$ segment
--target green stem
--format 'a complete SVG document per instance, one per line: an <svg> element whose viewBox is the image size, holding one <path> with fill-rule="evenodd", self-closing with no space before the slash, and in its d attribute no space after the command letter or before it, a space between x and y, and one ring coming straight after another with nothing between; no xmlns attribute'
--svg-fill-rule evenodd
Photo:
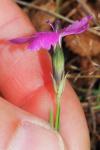
<svg viewBox="0 0 100 150"><path fill-rule="evenodd" d="M61 112L60 99L58 95L57 96L57 106L56 104L57 108L56 115L55 124L55 128L58 132L60 128L60 112Z"/></svg>
<svg viewBox="0 0 100 150"><path fill-rule="evenodd" d="M49 119L50 125L53 129L54 127L54 117L52 109L50 109L50 114Z"/></svg>

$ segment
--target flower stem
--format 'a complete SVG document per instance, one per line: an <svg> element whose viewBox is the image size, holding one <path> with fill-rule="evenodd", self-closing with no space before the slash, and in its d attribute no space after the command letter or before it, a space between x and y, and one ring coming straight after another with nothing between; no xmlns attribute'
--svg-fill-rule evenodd
<svg viewBox="0 0 100 150"><path fill-rule="evenodd" d="M60 120L61 104L61 97L62 95L65 82L64 66L64 56L63 51L60 45L58 44L60 43L58 43L55 48L53 54L52 58L53 72L53 76L52 76L54 88L56 95L56 115L54 125L55 130L59 131L60 127Z"/></svg>
<svg viewBox="0 0 100 150"><path fill-rule="evenodd" d="M51 127L54 128L54 117L52 109L50 109L50 111L49 122Z"/></svg>
<svg viewBox="0 0 100 150"><path fill-rule="evenodd" d="M56 104L57 108L56 115L55 124L55 128L58 132L60 128L60 117L61 107L60 103L60 99L57 95L57 106Z"/></svg>

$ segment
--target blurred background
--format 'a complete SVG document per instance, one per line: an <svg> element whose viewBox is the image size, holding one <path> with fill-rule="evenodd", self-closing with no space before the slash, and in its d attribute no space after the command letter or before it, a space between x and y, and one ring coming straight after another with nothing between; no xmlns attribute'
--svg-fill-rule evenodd
<svg viewBox="0 0 100 150"><path fill-rule="evenodd" d="M57 19L59 19L61 23L61 27L65 27L71 23L75 20L80 19L85 16L88 15L92 15L94 19L90 22L90 26L89 30L79 35L74 35L66 36L63 40L63 48L65 59L65 72L69 74L69 79L72 84L72 85L80 99L80 101L84 110L86 116L91 138L91 144L92 150L100 150L100 0L41 0L15 0L22 9L27 13L35 27L37 31L46 31L51 30L50 26L45 21L50 20L53 24L55 23Z"/></svg>

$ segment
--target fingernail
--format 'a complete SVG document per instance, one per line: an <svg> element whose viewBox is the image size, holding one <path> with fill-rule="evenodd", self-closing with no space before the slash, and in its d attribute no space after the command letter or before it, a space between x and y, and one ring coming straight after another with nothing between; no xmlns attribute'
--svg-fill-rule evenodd
<svg viewBox="0 0 100 150"><path fill-rule="evenodd" d="M11 138L11 142L9 144L9 148L6 150L64 150L64 145L61 138L57 133L52 131L51 129L45 128L41 126L34 124L30 123L32 122L24 121L19 124L17 129L14 134L12 140Z"/></svg>

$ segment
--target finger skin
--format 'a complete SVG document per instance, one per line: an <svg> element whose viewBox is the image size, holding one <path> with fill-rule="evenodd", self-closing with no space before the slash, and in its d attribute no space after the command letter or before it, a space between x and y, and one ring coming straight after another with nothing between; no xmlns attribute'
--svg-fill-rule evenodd
<svg viewBox="0 0 100 150"><path fill-rule="evenodd" d="M90 150L90 143L89 139L88 130L84 114L78 99L75 93L69 83L67 82L63 95L62 100L62 104L61 109L62 107L61 118L61 127L60 131L62 136L67 144L68 149L75 150Z"/></svg>
<svg viewBox="0 0 100 150"><path fill-rule="evenodd" d="M39 150L44 149L42 150L47 150L46 143L48 146L48 150L59 150L63 149L64 150L64 146L63 142L61 138L56 132L52 130L48 124L42 120L37 119L37 118L30 114L18 108L4 100L5 99L0 98L0 150L31 150L36 149L34 150Z"/></svg>
<svg viewBox="0 0 100 150"><path fill-rule="evenodd" d="M18 6L14 4L13 0L0 0L1 3L0 8L0 30L1 28L0 33L0 38L4 39L6 38L7 40L10 36L10 38L19 37L23 35L26 35L31 33L35 30L34 29L28 18L19 8L20 7L16 7Z"/></svg>
<svg viewBox="0 0 100 150"><path fill-rule="evenodd" d="M52 83L51 78L51 71L52 73L50 58L47 52L42 50L34 53L30 52L26 49L26 45L20 45L22 46L14 45L13 45L8 42L1 41L0 48L0 66L1 70L0 75L0 86L1 92L5 98L6 98L11 102L24 109L34 114L47 120L48 120L49 113L50 107L55 105L54 95ZM66 87L63 94L62 101L61 123L61 133L69 150L89 150L89 138L88 131L85 118L81 107L77 97L68 82L67 81L66 86ZM9 29L16 29L16 23L15 22L14 27L11 23ZM16 38L19 33L21 34L22 29L18 29L16 33ZM2 32L1 37L5 37L7 36L3 33ZM15 32L14 31L14 36L11 32L11 37L15 36ZM24 14L20 13L22 12L18 12L19 16ZM27 28L29 32L30 24ZM18 11L15 8L14 11ZM7 30L5 26L5 29L7 32L8 28ZM10 31L9 33L9 39L10 37ZM9 19L11 19L10 16L9 14ZM12 9L13 12L13 6L11 9ZM23 27L24 25L22 20ZM23 36L25 34L23 33L22 33ZM25 19L24 22L25 24Z"/></svg>

